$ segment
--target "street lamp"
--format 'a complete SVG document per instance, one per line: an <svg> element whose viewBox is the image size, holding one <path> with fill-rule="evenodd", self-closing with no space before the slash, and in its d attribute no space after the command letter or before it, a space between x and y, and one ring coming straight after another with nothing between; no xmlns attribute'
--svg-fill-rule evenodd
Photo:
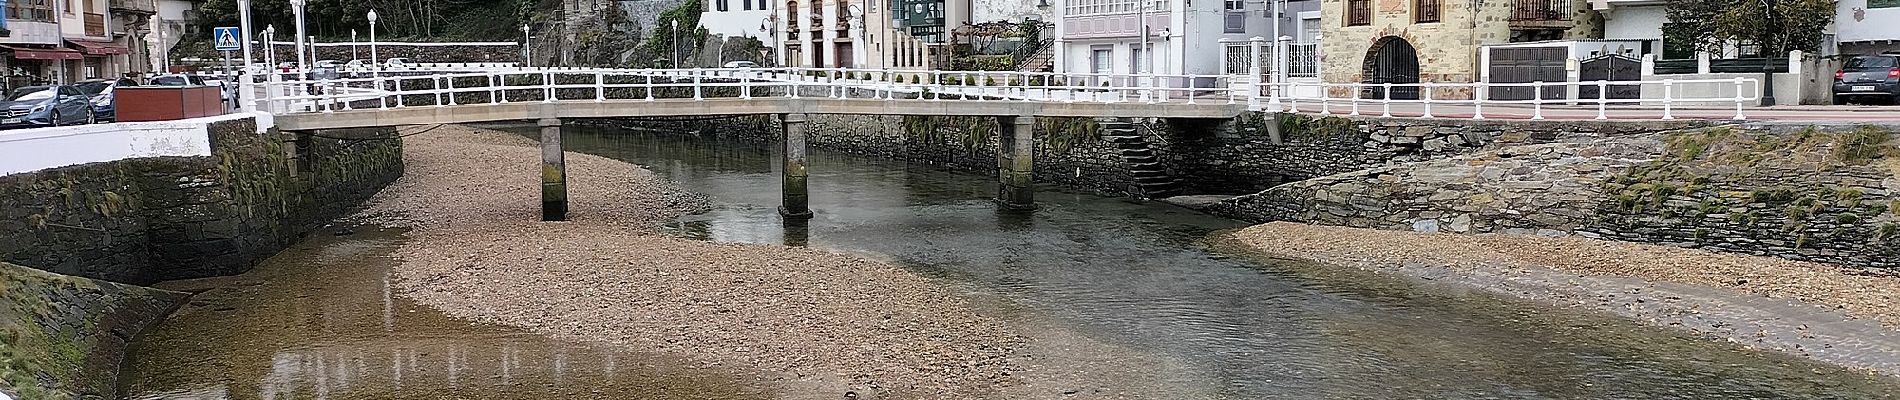
<svg viewBox="0 0 1900 400"><path fill-rule="evenodd" d="M305 41L306 35L304 13L307 0L291 0L290 2L293 7L296 33L294 47L297 53L298 67L307 71L309 67L308 61L305 56Z"/></svg>
<svg viewBox="0 0 1900 400"><path fill-rule="evenodd" d="M532 47L530 43L530 25L524 24L521 28L524 37L522 44L523 63L524 67L532 67Z"/></svg>
<svg viewBox="0 0 1900 400"><path fill-rule="evenodd" d="M358 55L357 48L357 29L351 29L351 59L352 61L360 59Z"/></svg>
<svg viewBox="0 0 1900 400"><path fill-rule="evenodd" d="M272 70L276 67L274 47L274 25L267 25L263 31L265 48L269 51L265 51L265 59L267 66L266 70Z"/></svg>
<svg viewBox="0 0 1900 400"><path fill-rule="evenodd" d="M376 32L376 24L378 17L377 11L373 10L368 11L366 16L369 23L369 35L370 41L372 77L379 77L379 72L381 68L378 58Z"/></svg>
<svg viewBox="0 0 1900 400"><path fill-rule="evenodd" d="M776 14L772 14L761 20L761 31L764 32L767 38L772 41L773 51L778 52L780 48L779 40L777 39L776 20ZM775 67L780 63L777 63L775 58L769 58L764 54L765 50L761 49L761 61L772 60L771 66Z"/></svg>
<svg viewBox="0 0 1900 400"><path fill-rule="evenodd" d="M243 101L249 99L254 99L255 95L251 88L254 83L254 74L250 72L253 60L252 55L252 42L250 4L249 0L237 0L240 23L241 46L244 53L243 57L244 67L247 72L240 82L239 103L247 111L255 111L255 105L250 101ZM169 64L169 48L166 52L167 60L166 64Z"/></svg>
<svg viewBox="0 0 1900 400"><path fill-rule="evenodd" d="M673 69L679 69L680 48L679 39L679 34L678 19L671 19L671 23L672 43Z"/></svg>
<svg viewBox="0 0 1900 400"><path fill-rule="evenodd" d="M1762 104L1766 106L1776 105L1777 101L1774 95L1774 74L1770 67L1773 55L1778 50L1773 46L1780 43L1773 36L1779 32L1778 20L1775 16L1774 0L1760 0L1764 8L1764 14L1766 18L1768 35L1763 39L1769 39L1761 43L1764 75L1763 86Z"/></svg>
<svg viewBox="0 0 1900 400"><path fill-rule="evenodd" d="M850 15L854 36L850 38L853 45L854 55L851 66L839 65L841 67L856 68L858 63L863 63L866 58L863 53L868 53L864 42L866 30L864 26L865 16L865 10L856 4L848 4L847 11Z"/></svg>

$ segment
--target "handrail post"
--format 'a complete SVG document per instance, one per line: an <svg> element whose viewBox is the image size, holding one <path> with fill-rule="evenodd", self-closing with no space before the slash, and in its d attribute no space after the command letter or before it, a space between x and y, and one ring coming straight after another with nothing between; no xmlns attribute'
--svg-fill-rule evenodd
<svg viewBox="0 0 1900 400"><path fill-rule="evenodd" d="M1534 106L1534 112L1532 120L1543 120L1542 109L1543 99L1542 97L1543 81L1534 81L1532 87L1534 94L1533 102Z"/></svg>
<svg viewBox="0 0 1900 400"><path fill-rule="evenodd" d="M1736 77L1734 80L1736 88L1736 107L1737 113L1733 119L1736 120L1744 120L1745 118L1743 111L1743 103L1746 101L1743 89L1744 89L1744 85L1745 79L1741 77Z"/></svg>
<svg viewBox="0 0 1900 400"><path fill-rule="evenodd" d="M1382 89L1383 93L1381 97L1382 109L1381 117L1391 117L1390 108L1392 100L1392 95L1391 91L1392 87L1392 82L1382 82Z"/></svg>
<svg viewBox="0 0 1900 400"><path fill-rule="evenodd" d="M554 87L554 72L548 71L550 72L544 72L543 82L542 83L544 90L544 103L551 103L555 101L556 93Z"/></svg>
<svg viewBox="0 0 1900 400"><path fill-rule="evenodd" d="M654 92L655 88L654 79L657 72L649 70L647 75L645 77L644 82L646 86L645 101L651 102L655 100Z"/></svg>
<svg viewBox="0 0 1900 400"><path fill-rule="evenodd" d="M604 76L604 72L596 70L595 74L596 96L596 102L604 102L604 91L605 87Z"/></svg>
<svg viewBox="0 0 1900 400"><path fill-rule="evenodd" d="M787 69L787 73L790 75L787 80L788 84L788 88L787 90L789 98L800 98L799 89L805 77L800 69L797 68Z"/></svg>
<svg viewBox="0 0 1900 400"><path fill-rule="evenodd" d="M698 68L696 67L692 70L693 78L694 100L703 100L702 83L702 79L701 79L703 72Z"/></svg>
<svg viewBox="0 0 1900 400"><path fill-rule="evenodd" d="M1194 90L1198 87L1193 76L1187 76L1183 79L1187 82L1187 104L1192 105L1197 103L1194 95ZM1162 102L1166 102L1166 90L1161 91Z"/></svg>
<svg viewBox="0 0 1900 400"><path fill-rule="evenodd" d="M1355 82L1350 85L1352 85L1352 102L1350 115L1356 116L1360 115L1360 104L1362 96L1363 84Z"/></svg>
<svg viewBox="0 0 1900 400"><path fill-rule="evenodd" d="M1423 108L1423 112L1420 118L1434 118L1432 111L1432 96L1433 83L1427 82L1421 85Z"/></svg>
<svg viewBox="0 0 1900 400"><path fill-rule="evenodd" d="M1472 119L1477 120L1481 120L1485 119L1482 113L1483 106L1485 101L1488 96L1488 92L1489 82L1478 82L1473 84L1474 93L1473 94L1474 113Z"/></svg>
<svg viewBox="0 0 1900 400"><path fill-rule="evenodd" d="M1603 120L1607 119L1606 109L1607 99L1607 80L1598 80L1597 82L1599 91L1598 102L1598 114L1595 119L1599 120Z"/></svg>
<svg viewBox="0 0 1900 400"><path fill-rule="evenodd" d="M432 87L432 92L434 92L435 102L435 107L442 107L447 105L443 97L441 77L431 77Z"/></svg>
<svg viewBox="0 0 1900 400"><path fill-rule="evenodd" d="M458 101L456 98L456 92L453 79L454 79L454 75L452 74L444 78L448 92L449 104L452 105L459 105Z"/></svg>
<svg viewBox="0 0 1900 400"><path fill-rule="evenodd" d="M1328 85L1322 81L1323 82L1319 84L1321 107L1320 115L1331 115L1330 110L1330 93Z"/></svg>
<svg viewBox="0 0 1900 400"><path fill-rule="evenodd" d="M490 75L491 99L491 103L507 103L505 81L504 74L497 72Z"/></svg>
<svg viewBox="0 0 1900 400"><path fill-rule="evenodd" d="M394 106L397 108L405 108L406 106L403 96L404 91L402 83L403 80L400 76L390 81L393 83L392 87L394 88L396 105Z"/></svg>
<svg viewBox="0 0 1900 400"><path fill-rule="evenodd" d="M1674 79L1665 79L1662 84L1663 95L1662 100L1663 113L1662 120L1674 120L1673 111L1673 102L1672 95Z"/></svg>

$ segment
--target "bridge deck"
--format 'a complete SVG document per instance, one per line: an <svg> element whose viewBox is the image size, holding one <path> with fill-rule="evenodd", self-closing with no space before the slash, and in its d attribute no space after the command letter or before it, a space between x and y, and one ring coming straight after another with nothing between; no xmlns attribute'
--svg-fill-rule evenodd
<svg viewBox="0 0 1900 400"><path fill-rule="evenodd" d="M330 112L285 114L274 117L276 125L285 130L302 130L542 119L694 116L801 113L817 114L957 116L1134 117L1199 118L1233 118L1246 110L1246 104L1228 104L1224 99L1188 104L1178 99L1170 103L1073 103L990 100L848 99L820 97L794 98L774 97L745 99L740 98L567 100L433 106L414 106L384 109L337 110Z"/></svg>

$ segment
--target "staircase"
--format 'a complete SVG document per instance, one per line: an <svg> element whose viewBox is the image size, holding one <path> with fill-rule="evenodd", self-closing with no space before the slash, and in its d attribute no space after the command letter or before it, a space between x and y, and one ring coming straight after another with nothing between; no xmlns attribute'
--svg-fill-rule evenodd
<svg viewBox="0 0 1900 400"><path fill-rule="evenodd" d="M1156 198L1172 196L1179 191L1180 182L1170 175L1147 139L1137 131L1135 124L1118 118L1103 118L1095 120L1102 129L1102 138L1113 146L1114 151L1118 152L1128 169L1134 195L1145 198Z"/></svg>
<svg viewBox="0 0 1900 400"><path fill-rule="evenodd" d="M1031 50L1027 55L1019 55L1015 58L1017 61L1016 70L1020 72L1052 72L1053 68L1054 48L1052 39L1039 41Z"/></svg>

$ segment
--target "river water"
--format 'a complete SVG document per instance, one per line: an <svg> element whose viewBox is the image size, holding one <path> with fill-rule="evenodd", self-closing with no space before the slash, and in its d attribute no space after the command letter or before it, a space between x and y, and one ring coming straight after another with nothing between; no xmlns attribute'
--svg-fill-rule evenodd
<svg viewBox="0 0 1900 400"><path fill-rule="evenodd" d="M1510 300L1481 293L1346 269L1218 251L1205 238L1241 224L1169 206L1050 189L1037 193L1038 210L1028 213L999 211L991 201L994 175L960 173L820 151L810 156L812 221L789 224L778 217L778 162L770 146L604 128L569 126L563 138L569 149L642 164L716 200L717 209L668 226L678 234L715 241L801 245L890 259L954 287L988 311L1003 317L1030 340L1018 358L1025 384L1002 394L1010 398L1429 398L1864 399L1897 398L1900 382L1601 315ZM757 398L763 385L743 371L685 368L663 357L553 341L511 329L460 322L388 294L388 252L400 236L365 228L352 236L318 236L242 276L165 284L176 289L208 290L151 334L136 355L127 387L133 398Z"/></svg>

